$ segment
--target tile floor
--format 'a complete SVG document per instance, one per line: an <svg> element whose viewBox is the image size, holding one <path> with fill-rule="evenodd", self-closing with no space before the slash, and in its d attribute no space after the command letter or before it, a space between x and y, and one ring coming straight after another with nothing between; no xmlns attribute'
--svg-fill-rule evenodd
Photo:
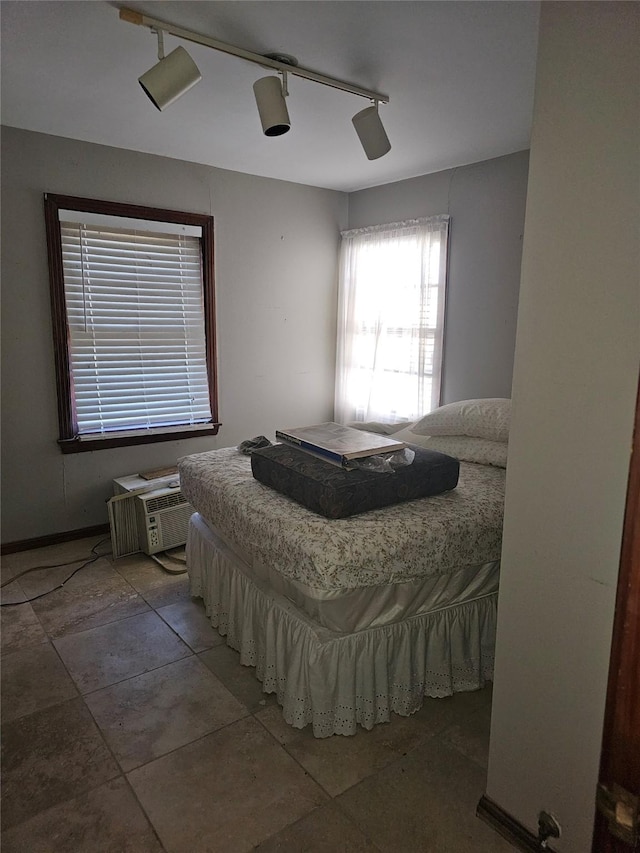
<svg viewBox="0 0 640 853"><path fill-rule="evenodd" d="M239 657L209 625L201 602L190 597L187 576L169 574L144 554L113 561L107 555L81 570L63 588L26 603L62 581L73 567L50 568L26 574L2 588L2 602L23 602L1 610L2 662L2 853L243 853L247 851L307 853L508 853L514 849L474 816L485 785L491 696L490 689L439 700L427 700L420 712L347 738L314 739L309 730L296 730L284 723L273 696L264 695L251 669L239 665ZM9 580L28 567L86 557L99 537L11 555L3 558L2 579Z"/></svg>

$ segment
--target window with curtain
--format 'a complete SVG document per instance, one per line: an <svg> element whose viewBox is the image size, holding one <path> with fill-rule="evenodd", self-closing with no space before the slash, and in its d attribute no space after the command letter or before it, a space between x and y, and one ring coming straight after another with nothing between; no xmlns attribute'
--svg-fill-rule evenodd
<svg viewBox="0 0 640 853"><path fill-rule="evenodd" d="M154 441L217 431L216 416L212 219L207 216L59 196L46 195L45 201L51 280L61 445L64 452Z"/></svg>
<svg viewBox="0 0 640 853"><path fill-rule="evenodd" d="M444 215L342 232L339 291L335 417L340 423L374 421L391 423L402 420L416 420L439 405L444 325L449 216Z"/></svg>

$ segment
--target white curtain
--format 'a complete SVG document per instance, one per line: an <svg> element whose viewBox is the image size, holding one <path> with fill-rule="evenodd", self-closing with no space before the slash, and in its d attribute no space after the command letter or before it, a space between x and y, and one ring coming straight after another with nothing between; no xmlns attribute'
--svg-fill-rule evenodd
<svg viewBox="0 0 640 853"><path fill-rule="evenodd" d="M373 421L391 423L401 420L416 420L439 405L443 340L449 216L432 217L342 232L339 292L335 418L339 423Z"/></svg>

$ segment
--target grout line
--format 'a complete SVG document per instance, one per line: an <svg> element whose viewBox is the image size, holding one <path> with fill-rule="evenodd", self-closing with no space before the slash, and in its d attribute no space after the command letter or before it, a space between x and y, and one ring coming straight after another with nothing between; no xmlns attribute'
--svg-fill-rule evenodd
<svg viewBox="0 0 640 853"><path fill-rule="evenodd" d="M98 624L87 627L81 627L77 630L69 630L59 635L55 635L48 631L43 621L40 620L42 626L52 642L79 635L92 630L109 626L128 619L143 615L149 612L154 612L142 598L142 602L146 605L146 609L140 610L139 612L126 615L119 615L114 618ZM98 611L94 615L105 613L108 608L104 610ZM124 603L119 601L117 606ZM38 617L37 611L34 611Z"/></svg>
<svg viewBox="0 0 640 853"><path fill-rule="evenodd" d="M110 745L83 694L82 698L87 709L105 745L116 764L119 770L119 776L113 778L122 778L126 787L134 798L158 842L163 853L166 853L166 849L162 843L156 828L150 818L146 810L140 801L117 757Z"/></svg>
<svg viewBox="0 0 640 853"><path fill-rule="evenodd" d="M272 732L269 729L261 720L256 718L255 714L251 714L254 718L265 730L272 738L278 746L282 750L304 771L305 775L309 776L314 782L327 796L329 801L333 801L336 799L313 774L310 770L304 767L295 755L294 755L287 749L287 745L280 742L276 735ZM276 706L281 713L282 711L281 705ZM304 730L293 729L296 731L302 731Z"/></svg>
<svg viewBox="0 0 640 853"><path fill-rule="evenodd" d="M19 826L51 809L61 805L98 789L104 785L124 776L122 770L109 745L103 735L81 693L79 696L72 697L49 706L44 707L11 721L11 723L24 719L37 713L59 707L67 703L75 702L80 698L90 717L93 722L99 738L113 760L118 772L117 774L95 785L90 785L82 791L76 793L71 796L52 803L14 826Z"/></svg>
<svg viewBox="0 0 640 853"><path fill-rule="evenodd" d="M78 696L83 696L76 682L68 668L65 662L62 658L57 648L53 642L50 637L49 642L54 651L61 663L76 691Z"/></svg>
<svg viewBox="0 0 640 853"><path fill-rule="evenodd" d="M148 823L161 848L161 853L167 853L166 849L154 824L146 810L143 804L140 800L136 792L128 778L126 772L123 776L125 783L127 787Z"/></svg>
<svg viewBox="0 0 640 853"><path fill-rule="evenodd" d="M121 769L124 776L127 777L131 774L167 757L186 747L191 746L209 737L225 730L239 722L245 720L253 714L247 710L247 714L202 734L192 740L177 746L138 765L127 770Z"/></svg>
<svg viewBox="0 0 640 853"><path fill-rule="evenodd" d="M363 826L358 823L350 813L345 810L341 802L334 798L333 802L335 807L340 813L344 817L363 834L363 835L376 851L380 851L382 853L382 849L376 843L366 826Z"/></svg>
<svg viewBox="0 0 640 853"><path fill-rule="evenodd" d="M197 657L189 647L183 643L190 654L183 655L175 659L166 661L158 665L127 676L119 680L81 693L82 697L90 696L101 691L111 688L124 683L128 681L158 670L164 667L191 657Z"/></svg>

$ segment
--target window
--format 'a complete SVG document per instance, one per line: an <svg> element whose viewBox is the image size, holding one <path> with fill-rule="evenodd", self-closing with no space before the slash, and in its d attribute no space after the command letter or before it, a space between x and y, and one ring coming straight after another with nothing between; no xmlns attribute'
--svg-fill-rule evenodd
<svg viewBox="0 0 640 853"><path fill-rule="evenodd" d="M428 218L343 232L341 250L336 389L336 419L341 422L379 421L389 423L405 419L414 421L439 405L443 336L449 216Z"/></svg>
<svg viewBox="0 0 640 853"><path fill-rule="evenodd" d="M61 448L65 453L214 433L218 432L215 362L215 321L213 271L213 220L209 216L47 194L45 200Z"/></svg>

